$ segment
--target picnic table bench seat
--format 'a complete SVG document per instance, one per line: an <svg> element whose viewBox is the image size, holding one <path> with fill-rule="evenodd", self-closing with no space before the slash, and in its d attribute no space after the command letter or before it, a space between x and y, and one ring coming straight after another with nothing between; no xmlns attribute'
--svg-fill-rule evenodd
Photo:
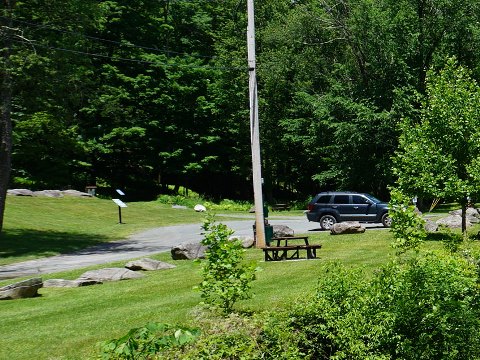
<svg viewBox="0 0 480 360"><path fill-rule="evenodd" d="M300 251L305 250L307 259L314 259L317 257L316 250L321 248L323 246L317 244L313 245L308 243L308 236L299 236L297 237L290 237L272 238L270 245L266 246L262 249L264 253L265 261L276 261L292 259L300 259ZM305 244L288 245L288 240L304 240ZM281 241L285 241L285 245L281 245ZM274 245L276 242L276 246Z"/></svg>

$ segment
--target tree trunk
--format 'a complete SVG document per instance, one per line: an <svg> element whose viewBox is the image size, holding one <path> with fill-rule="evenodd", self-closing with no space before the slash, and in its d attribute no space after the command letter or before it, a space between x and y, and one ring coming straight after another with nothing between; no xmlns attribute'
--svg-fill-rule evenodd
<svg viewBox="0 0 480 360"><path fill-rule="evenodd" d="M2 231L7 190L9 182L11 169L12 141L11 107L12 89L12 78L10 70L11 35L12 23L11 17L13 9L15 5L15 0L4 0L4 6L6 10L4 12L5 17L0 18L0 48L2 52L2 62L0 69L1 78L0 89L0 232Z"/></svg>
<svg viewBox="0 0 480 360"><path fill-rule="evenodd" d="M462 213L461 212L462 221L462 233L465 237L466 233L466 217L467 201L468 201L467 197L463 197L461 201L461 207Z"/></svg>

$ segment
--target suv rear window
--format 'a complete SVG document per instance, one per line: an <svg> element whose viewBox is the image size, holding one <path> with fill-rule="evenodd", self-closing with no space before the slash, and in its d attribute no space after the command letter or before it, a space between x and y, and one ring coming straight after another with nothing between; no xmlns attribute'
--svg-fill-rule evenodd
<svg viewBox="0 0 480 360"><path fill-rule="evenodd" d="M332 195L322 195L317 201L317 203L322 203L326 204L330 202L331 196Z"/></svg>
<svg viewBox="0 0 480 360"><path fill-rule="evenodd" d="M347 195L336 195L334 198L334 203L337 204L349 204L349 196Z"/></svg>

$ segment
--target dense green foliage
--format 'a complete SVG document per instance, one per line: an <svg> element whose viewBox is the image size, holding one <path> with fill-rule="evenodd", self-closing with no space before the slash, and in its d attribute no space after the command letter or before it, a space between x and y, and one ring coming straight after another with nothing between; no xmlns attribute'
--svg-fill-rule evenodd
<svg viewBox="0 0 480 360"><path fill-rule="evenodd" d="M14 136L12 185L33 188L96 185L103 188L121 188L138 198L153 198L170 185L188 187L208 197L242 199L251 198L250 152L246 50L246 4L235 0L218 1L200 0L121 0L83 1L37 0L1 3L0 48L9 48L8 65L12 75L12 117ZM256 3L257 54L263 169L267 199L303 199L320 189L346 189L370 192L380 197L387 197L387 185L392 183L391 156L397 146L399 118L407 115L414 123L418 117L418 100L414 93L425 94L427 68L442 68L448 57L456 56L460 64L472 70L472 78L478 78L480 58L480 0L401 0L283 1L269 0ZM13 12L6 11L7 4L14 5Z"/></svg>
<svg viewBox="0 0 480 360"><path fill-rule="evenodd" d="M198 337L200 333L198 329L189 329L181 327L176 327L168 324L156 323L147 323L144 327L132 329L123 337L104 342L100 345L101 349L101 355L98 359L107 360L131 360L150 359L157 353L162 350L177 346L181 347L193 341Z"/></svg>
<svg viewBox="0 0 480 360"><path fill-rule="evenodd" d="M248 317L235 314L222 318L208 312L194 321L202 328L202 334L193 342L182 348L177 347L159 351L156 357L164 359L379 359L478 359L480 348L480 297L478 293L478 266L473 259L441 251L418 254L403 262L394 261L372 274L360 268L352 269L338 263L322 263L316 290L304 295L285 309L271 309Z"/></svg>
<svg viewBox="0 0 480 360"><path fill-rule="evenodd" d="M208 217L205 221L203 227L206 233L201 243L208 248L205 253L205 260L202 267L203 279L199 287L202 297L206 304L219 307L226 314L232 312L234 304L239 300L248 299L252 296L251 291L252 283L255 279L255 264L248 265L244 263L244 255L245 251L239 239L230 240L229 237L234 232L224 224L215 224L212 217Z"/></svg>
<svg viewBox="0 0 480 360"><path fill-rule="evenodd" d="M420 120L405 119L402 129L399 146L399 150L396 155L394 171L398 177L398 187L406 194L434 198L452 198L463 206L463 231L466 231L465 218L465 211L468 197L477 197L480 183L480 107L480 88L467 69L458 65L454 59L449 59L445 67L437 74L432 71L428 73L426 95L422 104Z"/></svg>
<svg viewBox="0 0 480 360"><path fill-rule="evenodd" d="M392 223L391 230L395 240L393 244L393 247L397 248L398 253L403 253L411 249L418 250L421 243L426 237L425 224L425 220L420 216L416 210L415 205L411 203L411 199L407 196L403 194L397 189L392 189L391 194L391 199L389 204L390 208L389 213L392 219Z"/></svg>
<svg viewBox="0 0 480 360"><path fill-rule="evenodd" d="M392 263L370 278L361 271L352 271L336 264L325 265L325 276L321 277L316 293L306 302L299 303L276 324L270 327L269 334L279 341L276 326L285 327L296 336L290 338L302 352L305 358L318 359L395 359L451 359L478 358L480 347L479 329L480 301L478 294L478 268L468 261L456 255L430 253L415 257L404 264Z"/></svg>

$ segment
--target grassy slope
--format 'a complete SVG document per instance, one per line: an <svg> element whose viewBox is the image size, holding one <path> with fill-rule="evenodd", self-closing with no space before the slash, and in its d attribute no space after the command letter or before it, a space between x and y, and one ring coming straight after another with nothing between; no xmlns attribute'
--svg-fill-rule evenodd
<svg viewBox="0 0 480 360"><path fill-rule="evenodd" d="M72 251L102 242L121 239L133 233L146 229L161 226L184 223L201 222L204 216L191 210L173 209L167 205L151 202L129 203L127 208L122 209L122 224L118 224L118 208L112 201L93 198L37 198L8 196L7 201L4 225L4 231L0 236L0 266L13 262L32 259L42 256L49 256Z"/></svg>
<svg viewBox="0 0 480 360"><path fill-rule="evenodd" d="M157 259L174 263L178 268L157 272L148 272L143 279L111 283L83 288L63 289L44 288L40 290L41 297L37 298L0 302L0 311L2 322L2 335L0 339L0 359L30 359L34 353L36 359L83 359L95 356L96 342L124 335L130 328L142 326L149 321L176 323L189 323L189 313L200 300L200 295L191 289L200 282L200 266L192 261L173 261L165 253L157 255ZM50 234L51 240L61 243L69 241L67 237L55 240L57 233L78 236L101 236L107 240L126 235L130 232L148 227L196 220L190 212L182 218L180 213L153 203L131 204L125 213L125 221L137 225L126 226L115 224L115 207L106 200L38 199L10 198L6 227L8 240L11 233L17 231L21 234L26 229L34 233L43 232ZM372 270L388 260L392 252L389 245L392 239L388 230L370 230L360 235L332 236L325 232L310 234L311 243L321 243L324 247L318 252L320 260L263 263L261 251L254 249L247 250L247 259L257 261L263 270L259 273L253 289L255 298L238 303L237 309L259 311L276 307L282 307L299 300L313 290L320 274L319 267L324 261L337 259L351 266L363 266ZM56 278L74 279L86 269L55 275ZM22 238L20 234L17 239L25 247L33 238ZM124 266L123 262L108 266ZM436 242L426 247L438 246ZM15 250L14 242L9 246ZM44 280L54 276L43 276ZM35 256L34 250L29 256ZM79 223L78 219L86 219Z"/></svg>

